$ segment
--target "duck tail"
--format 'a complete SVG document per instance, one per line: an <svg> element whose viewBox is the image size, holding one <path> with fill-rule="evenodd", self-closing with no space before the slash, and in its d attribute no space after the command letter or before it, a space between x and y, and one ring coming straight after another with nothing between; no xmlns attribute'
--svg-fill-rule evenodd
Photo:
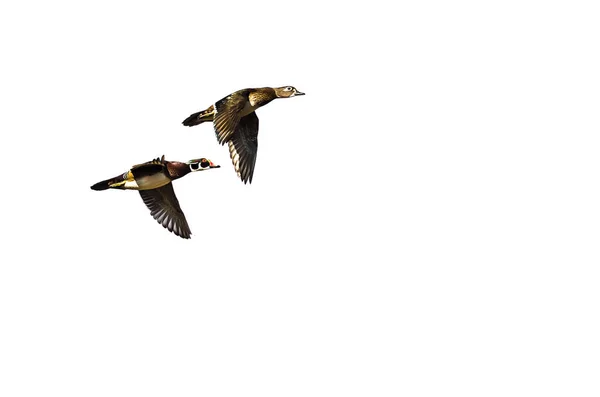
<svg viewBox="0 0 600 397"><path fill-rule="evenodd" d="M119 187L117 186L111 186L121 181L122 182L123 180L122 175L121 177L117 177L108 179L97 183L91 186L91 189L97 191L106 190L112 187Z"/></svg>
<svg viewBox="0 0 600 397"><path fill-rule="evenodd" d="M213 119L213 112L211 111L205 110L192 114L181 123L185 126L194 126L202 123L206 121L212 121Z"/></svg>

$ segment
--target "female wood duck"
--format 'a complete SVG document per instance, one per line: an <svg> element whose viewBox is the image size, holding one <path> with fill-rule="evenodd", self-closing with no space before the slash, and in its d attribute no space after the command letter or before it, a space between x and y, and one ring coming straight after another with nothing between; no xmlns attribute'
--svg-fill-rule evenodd
<svg viewBox="0 0 600 397"><path fill-rule="evenodd" d="M184 176L191 172L201 171L219 167L206 158L191 160L186 163L174 161L164 161L164 155L151 161L133 166L130 170L121 175L97 183L90 188L94 190L119 189L138 190L144 202L157 222L170 231L183 238L190 239L191 232L183 212L180 207L171 182Z"/></svg>
<svg viewBox="0 0 600 397"><path fill-rule="evenodd" d="M278 98L288 98L305 94L290 85L285 87L273 88L269 87L244 89L235 92L224 98L202 111L190 115L182 124L186 126L194 126L207 121L212 121L219 144L228 143L230 155L237 174L244 183L251 183L255 165L257 152L257 139L259 124L255 110Z"/></svg>

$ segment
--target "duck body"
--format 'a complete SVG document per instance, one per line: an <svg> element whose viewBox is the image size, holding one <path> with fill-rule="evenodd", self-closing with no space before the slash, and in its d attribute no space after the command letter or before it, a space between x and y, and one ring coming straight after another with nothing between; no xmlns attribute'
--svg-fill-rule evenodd
<svg viewBox="0 0 600 397"><path fill-rule="evenodd" d="M181 123L186 126L195 126L208 121L212 122L218 142L222 145L228 143L231 159L238 176L245 183L251 183L255 166L257 150L258 118L255 111L259 108L278 98L287 98L305 94L290 86L274 88L270 87L241 89L223 98L204 110L191 115Z"/></svg>
<svg viewBox="0 0 600 397"><path fill-rule="evenodd" d="M204 110L193 114L184 120L182 124L186 126L195 126L208 121L213 122L216 114L220 108L222 109L228 105L243 103L241 107L238 104L240 118L244 117L277 98L278 98L275 89L270 87L265 87L261 88L250 88L239 90L223 98Z"/></svg>
<svg viewBox="0 0 600 397"><path fill-rule="evenodd" d="M191 160L186 163L175 161L165 161L164 156L151 161L133 166L130 170L118 176L96 183L90 188L97 191L110 189L133 190L138 190L142 199L157 222L170 231L179 236L186 239L190 238L191 232L184 214L181 209L171 182L193 172L213 168L219 168L219 166L204 158L197 160Z"/></svg>
<svg viewBox="0 0 600 397"><path fill-rule="evenodd" d="M180 162L165 161L164 156L160 159L158 158L151 161L133 166L130 170L120 175L95 184L91 188L94 190L118 189L137 190L146 190L155 189L166 185L179 178L183 177L191 171L187 164Z"/></svg>

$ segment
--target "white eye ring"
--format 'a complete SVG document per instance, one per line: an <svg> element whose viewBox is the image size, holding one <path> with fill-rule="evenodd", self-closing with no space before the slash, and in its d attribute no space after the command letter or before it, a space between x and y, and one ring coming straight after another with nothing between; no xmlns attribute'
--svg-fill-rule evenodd
<svg viewBox="0 0 600 397"><path fill-rule="evenodd" d="M291 91L293 88L290 86L289 86L284 89L287 91Z"/></svg>

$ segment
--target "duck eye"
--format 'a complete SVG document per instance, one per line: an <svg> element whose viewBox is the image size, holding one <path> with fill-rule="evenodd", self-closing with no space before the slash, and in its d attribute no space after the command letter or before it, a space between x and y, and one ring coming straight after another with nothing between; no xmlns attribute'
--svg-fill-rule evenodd
<svg viewBox="0 0 600 397"><path fill-rule="evenodd" d="M205 161L201 161L200 165L202 168L206 168L210 166L210 163L208 161L204 160Z"/></svg>

